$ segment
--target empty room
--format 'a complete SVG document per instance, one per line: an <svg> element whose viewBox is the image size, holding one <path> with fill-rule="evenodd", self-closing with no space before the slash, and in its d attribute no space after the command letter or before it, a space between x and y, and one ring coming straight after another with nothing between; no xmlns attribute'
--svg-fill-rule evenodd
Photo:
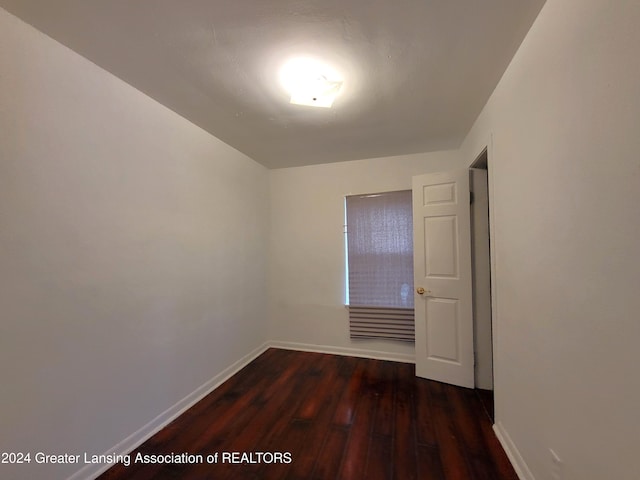
<svg viewBox="0 0 640 480"><path fill-rule="evenodd" d="M640 294L640 3L636 0L337 1L293 0L139 0L0 0L0 478L13 480L160 479L637 480L640 476L636 450L640 442Z"/></svg>

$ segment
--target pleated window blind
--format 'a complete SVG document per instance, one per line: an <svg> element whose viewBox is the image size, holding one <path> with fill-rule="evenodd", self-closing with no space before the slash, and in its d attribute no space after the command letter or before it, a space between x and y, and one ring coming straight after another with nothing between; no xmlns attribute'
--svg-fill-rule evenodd
<svg viewBox="0 0 640 480"><path fill-rule="evenodd" d="M347 236L350 333L352 338L383 338L414 342L413 279L413 245L412 198L411 190L377 194L346 197L346 228Z"/></svg>

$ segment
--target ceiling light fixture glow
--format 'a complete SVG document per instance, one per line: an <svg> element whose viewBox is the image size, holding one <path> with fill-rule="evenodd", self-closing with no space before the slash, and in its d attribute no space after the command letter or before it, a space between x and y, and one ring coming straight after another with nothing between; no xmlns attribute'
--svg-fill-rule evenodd
<svg viewBox="0 0 640 480"><path fill-rule="evenodd" d="M280 72L280 80L282 85L291 96L290 103L300 105L330 108L339 93L343 83L342 77L334 69L323 63L310 58L298 58L285 63Z"/></svg>

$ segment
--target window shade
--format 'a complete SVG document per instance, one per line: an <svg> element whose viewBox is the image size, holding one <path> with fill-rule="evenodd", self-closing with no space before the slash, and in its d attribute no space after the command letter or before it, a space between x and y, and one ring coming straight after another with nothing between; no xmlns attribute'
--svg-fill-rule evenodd
<svg viewBox="0 0 640 480"><path fill-rule="evenodd" d="M348 196L346 202L349 297L351 336L355 338L367 337L390 338L413 341L413 246L412 197L411 190L370 195Z"/></svg>

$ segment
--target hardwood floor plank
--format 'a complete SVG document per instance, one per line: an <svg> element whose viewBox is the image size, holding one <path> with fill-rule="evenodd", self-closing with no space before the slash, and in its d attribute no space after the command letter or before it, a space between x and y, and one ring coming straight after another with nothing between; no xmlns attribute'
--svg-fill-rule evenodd
<svg viewBox="0 0 640 480"><path fill-rule="evenodd" d="M371 440L372 424L375 413L376 402L374 386L376 361L363 361L362 375L354 379L359 385L355 412L345 453L338 478L347 480L361 479L366 467Z"/></svg>
<svg viewBox="0 0 640 480"><path fill-rule="evenodd" d="M445 477L439 453L437 447L428 446L420 443L417 447L418 453L418 478L422 480L445 480Z"/></svg>
<svg viewBox="0 0 640 480"><path fill-rule="evenodd" d="M327 397L331 396L338 380L337 375L339 363L339 359L331 354L322 359L318 359L318 373L310 393L307 397L302 399L293 417L300 420L312 420L318 415L322 407L327 402ZM313 381L312 377L308 380Z"/></svg>
<svg viewBox="0 0 640 480"><path fill-rule="evenodd" d="M412 480L417 479L417 460L416 427L414 407L414 388L415 382L414 378L407 378L409 372L401 366L396 367L396 375L395 416L395 420L393 458L393 478L396 480Z"/></svg>
<svg viewBox="0 0 640 480"><path fill-rule="evenodd" d="M348 436L348 430L337 426L330 426L324 442L319 450L314 466L313 472L311 476L314 480L325 480L338 478L338 473L344 457Z"/></svg>
<svg viewBox="0 0 640 480"><path fill-rule="evenodd" d="M290 452L294 461L301 456L305 445L305 440L311 429L312 425L308 422L294 420L289 422L282 435L277 437L270 445L269 451L274 452ZM266 480L275 480L287 478L287 474L293 464L289 463L278 463L280 464L263 465L260 471L261 475L260 478ZM304 476L294 476L292 480L306 479Z"/></svg>
<svg viewBox="0 0 640 480"><path fill-rule="evenodd" d="M448 402L445 392L445 385L433 381L430 385L431 396L433 400L433 413L437 439L441 461L446 480L467 480L473 478L467 464L465 453L460 439L461 433L456 429L453 416L454 412Z"/></svg>
<svg viewBox="0 0 640 480"><path fill-rule="evenodd" d="M329 374L325 377L331 380L327 382L320 382L317 387L309 396L313 401L304 401L300 404L305 406L297 410L305 415L293 415L296 420L304 419L308 421L313 420L315 423L305 440L305 445L298 453L295 461L291 467L287 478L299 478L308 479L314 470L318 453L318 446L324 443L332 428L332 420L341 395L349 379L345 376L341 376L337 374L342 365L342 358L335 356L325 355Z"/></svg>
<svg viewBox="0 0 640 480"><path fill-rule="evenodd" d="M396 373L396 369L394 363L390 362L379 362L377 374L381 384L377 398L377 403L376 412L373 423L373 434L389 438L393 435L394 427L394 414L395 392L396 385L395 381Z"/></svg>
<svg viewBox="0 0 640 480"><path fill-rule="evenodd" d="M393 477L393 442L391 436L380 436L374 435L371 444L366 468L361 478L365 478L368 480L391 480Z"/></svg>
<svg viewBox="0 0 640 480"><path fill-rule="evenodd" d="M491 422L493 423L494 417L494 396L493 391L489 390L481 389L475 389L474 391L479 398L486 412L489 417Z"/></svg>
<svg viewBox="0 0 640 480"><path fill-rule="evenodd" d="M481 418L474 414L473 405L477 399L473 391L457 388L450 385L444 385L443 387L449 405L452 410L452 416L457 431L460 432L460 440L465 451L474 455L481 454L485 448L479 425Z"/></svg>
<svg viewBox="0 0 640 480"><path fill-rule="evenodd" d="M433 399L431 398L429 381L418 377L415 382L416 388L415 402L417 441L419 445L425 445L431 447L437 447L437 439L433 411Z"/></svg>
<svg viewBox="0 0 640 480"><path fill-rule="evenodd" d="M366 359L356 358L353 373L342 395L334 416L334 423L341 426L350 426L354 417L356 404L364 381L364 376Z"/></svg>
<svg viewBox="0 0 640 480"><path fill-rule="evenodd" d="M102 480L200 480L204 479L227 480L336 480L517 480L515 473L495 436L483 406L473 391L416 378L414 365L377 360L274 349L270 349L134 451L149 454L169 453L210 454L247 454L246 461L191 464L148 464L116 465L101 476ZM259 452L291 454L291 463L266 462Z"/></svg>

